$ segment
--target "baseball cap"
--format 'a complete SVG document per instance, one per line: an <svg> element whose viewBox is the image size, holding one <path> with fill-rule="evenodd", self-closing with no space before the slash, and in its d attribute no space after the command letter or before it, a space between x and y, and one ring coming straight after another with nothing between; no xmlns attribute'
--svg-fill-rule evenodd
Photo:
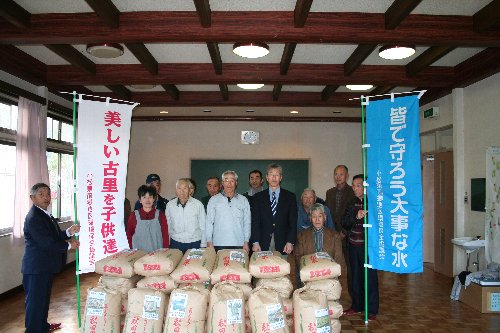
<svg viewBox="0 0 500 333"><path fill-rule="evenodd" d="M149 174L146 179L146 184L148 184L154 181L161 181L160 177L158 176L160 175L154 174Z"/></svg>

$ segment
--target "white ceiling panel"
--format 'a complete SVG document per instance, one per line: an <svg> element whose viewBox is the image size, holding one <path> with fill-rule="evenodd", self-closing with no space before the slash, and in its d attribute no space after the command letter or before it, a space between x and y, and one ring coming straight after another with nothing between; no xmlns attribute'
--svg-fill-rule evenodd
<svg viewBox="0 0 500 333"><path fill-rule="evenodd" d="M384 13L389 7L392 4L393 0L314 0L311 7L311 12L359 12L380 13Z"/></svg>
<svg viewBox="0 0 500 333"><path fill-rule="evenodd" d="M126 86L126 88L133 92L163 92L165 91L161 85L157 85L150 89L143 89L134 87L130 85Z"/></svg>
<svg viewBox="0 0 500 333"><path fill-rule="evenodd" d="M455 66L459 64L467 59L484 50L486 48L457 48L446 55L431 65L432 66Z"/></svg>
<svg viewBox="0 0 500 333"><path fill-rule="evenodd" d="M280 63L282 54L284 49L284 44L268 44L269 48L269 54L263 57L259 58L247 58L241 57L233 53L233 44L224 44L220 43L219 48L222 62L225 63Z"/></svg>
<svg viewBox="0 0 500 333"><path fill-rule="evenodd" d="M179 91L220 91L220 89L218 85L176 85Z"/></svg>
<svg viewBox="0 0 500 333"><path fill-rule="evenodd" d="M111 90L104 86L84 86L88 89L96 93L103 92L111 92Z"/></svg>
<svg viewBox="0 0 500 333"><path fill-rule="evenodd" d="M147 48L159 63L211 63L210 55L206 44L195 44L184 43L180 44L145 44Z"/></svg>
<svg viewBox="0 0 500 333"><path fill-rule="evenodd" d="M194 1L180 0L114 0L113 2L117 8L121 12L149 11L195 11Z"/></svg>
<svg viewBox="0 0 500 333"><path fill-rule="evenodd" d="M292 59L292 63L309 64L343 64L357 47L357 45L321 44L298 44L296 48Z"/></svg>
<svg viewBox="0 0 500 333"><path fill-rule="evenodd" d="M412 12L411 14L443 15L462 15L471 16L483 7L492 1L490 0L456 0L452 1L448 0L423 0Z"/></svg>
<svg viewBox="0 0 500 333"><path fill-rule="evenodd" d="M210 7L212 11L263 11L261 10L270 11L294 11L296 0L254 0L250 1L232 0L218 0L216 1L210 1Z"/></svg>
<svg viewBox="0 0 500 333"><path fill-rule="evenodd" d="M322 92L325 87L326 86L308 86L290 85L283 85L282 90L282 91L299 92Z"/></svg>
<svg viewBox="0 0 500 333"><path fill-rule="evenodd" d="M15 2L32 14L51 13L71 13L94 12L91 8L85 1L55 0L15 0Z"/></svg>
<svg viewBox="0 0 500 333"><path fill-rule="evenodd" d="M15 46L24 52L42 62L47 65L68 65L69 63L65 60L44 46L42 45L22 45L18 46Z"/></svg>

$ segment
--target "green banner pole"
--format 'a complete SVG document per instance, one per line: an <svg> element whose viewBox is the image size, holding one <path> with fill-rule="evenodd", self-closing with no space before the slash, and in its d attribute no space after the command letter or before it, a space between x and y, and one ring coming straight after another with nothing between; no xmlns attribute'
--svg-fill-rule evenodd
<svg viewBox="0 0 500 333"><path fill-rule="evenodd" d="M77 126L76 121L76 93L74 90L73 95L73 170L74 192L73 198L74 218L74 223L78 225L77 204L77 187L76 178L77 174L76 162L77 158L76 137L77 130L76 129ZM80 286L79 263L79 249L76 249L76 284L77 300L78 322L78 327L81 328L81 303ZM74 237L78 240L78 235Z"/></svg>
<svg viewBox="0 0 500 333"><path fill-rule="evenodd" d="M366 143L365 132L366 128L365 121L365 102L367 99L363 96L361 96L362 126L362 153L363 175L364 194L363 199L363 208L366 212L367 208L367 193L365 184L366 180ZM364 315L365 319L365 324L368 324L368 267L366 266L368 263L368 250L367 227L363 228L364 232L364 285L365 311ZM365 213L364 220L364 224L367 224L367 216Z"/></svg>

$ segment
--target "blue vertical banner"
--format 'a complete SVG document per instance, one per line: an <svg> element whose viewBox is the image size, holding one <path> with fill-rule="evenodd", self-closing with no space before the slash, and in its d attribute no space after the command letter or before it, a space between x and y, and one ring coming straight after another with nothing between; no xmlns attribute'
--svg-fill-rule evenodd
<svg viewBox="0 0 500 333"><path fill-rule="evenodd" d="M422 241L423 231L423 207L421 173L419 123L419 101L417 95L408 95L400 97L377 100L370 100L366 108L366 143L369 145L367 149L367 172L368 224L372 225L368 230L368 250L369 264L375 269L399 273L417 273L423 271Z"/></svg>

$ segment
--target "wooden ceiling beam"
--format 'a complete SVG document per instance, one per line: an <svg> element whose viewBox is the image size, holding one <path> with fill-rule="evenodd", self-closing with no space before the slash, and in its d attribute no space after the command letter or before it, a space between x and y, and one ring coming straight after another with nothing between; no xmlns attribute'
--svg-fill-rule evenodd
<svg viewBox="0 0 500 333"><path fill-rule="evenodd" d="M150 92L132 93L132 100L140 102L142 107L146 107L193 106L204 107L209 106L252 106L256 107L261 106L288 106L290 107L299 105L304 106L323 107L327 106L348 107L359 107L359 101L349 101L350 98L359 97L359 94L351 93L336 93L327 101L322 101L320 92L294 92L282 91L278 100L273 100L271 91L259 92L231 91L230 99L224 97L220 92L214 91L204 91L196 92L192 91L181 93L180 99L176 101L167 98L167 94L163 92Z"/></svg>
<svg viewBox="0 0 500 333"><path fill-rule="evenodd" d="M8 95L17 97L21 96L41 104L45 105L47 100L45 98L13 85L7 82L0 80L0 92L4 93Z"/></svg>
<svg viewBox="0 0 500 333"><path fill-rule="evenodd" d="M455 87L465 87L496 74L500 72L500 48L488 48L479 53L459 64L454 69L456 74Z"/></svg>
<svg viewBox="0 0 500 333"><path fill-rule="evenodd" d="M193 0L194 2L195 7L199 17L201 25L205 28L207 28L211 26L211 10L209 0Z"/></svg>
<svg viewBox="0 0 500 333"><path fill-rule="evenodd" d="M2 0L0 3L0 17L2 17L8 22L18 28L29 29L31 25L31 13L26 10L21 6L12 0Z"/></svg>
<svg viewBox="0 0 500 333"><path fill-rule="evenodd" d="M126 43L125 45L139 61L151 74L156 75L158 72L158 63L151 53L149 51L144 44L140 43Z"/></svg>
<svg viewBox="0 0 500 333"><path fill-rule="evenodd" d="M106 85L106 87L121 98L127 101L130 101L131 99L131 91L124 86L122 85Z"/></svg>
<svg viewBox="0 0 500 333"><path fill-rule="evenodd" d="M76 49L73 46L64 44L48 44L44 46L50 50L58 55L67 61L71 64L87 74L95 75L96 71L96 66L93 62L83 55Z"/></svg>
<svg viewBox="0 0 500 333"><path fill-rule="evenodd" d="M411 77L416 75L423 70L450 52L455 49L455 47L449 46L431 46L425 51L409 63L406 65L406 69L407 75Z"/></svg>
<svg viewBox="0 0 500 333"><path fill-rule="evenodd" d="M328 85L322 90L321 95L321 100L324 101L328 101L330 98L335 92L339 87L339 85Z"/></svg>
<svg viewBox="0 0 500 333"><path fill-rule="evenodd" d="M163 89L168 93L173 100L179 100L180 96L180 93L178 89L175 85L171 84L162 84Z"/></svg>
<svg viewBox="0 0 500 333"><path fill-rule="evenodd" d="M280 95L282 89L282 85L280 84L275 84L273 90L273 101L277 101L279 99L279 95Z"/></svg>
<svg viewBox="0 0 500 333"><path fill-rule="evenodd" d="M488 30L491 28L500 24L500 0L494 0L473 15L473 26L475 32L483 32Z"/></svg>
<svg viewBox="0 0 500 333"><path fill-rule="evenodd" d="M226 101L229 99L229 92L227 84L219 84L219 87L221 94L223 100Z"/></svg>
<svg viewBox="0 0 500 333"><path fill-rule="evenodd" d="M96 13L105 23L109 28L115 29L119 27L120 21L120 12L116 7L111 0L85 0L86 2Z"/></svg>
<svg viewBox="0 0 500 333"><path fill-rule="evenodd" d="M422 0L395 0L385 13L385 28L389 30L393 30L405 19Z"/></svg>
<svg viewBox="0 0 500 333"><path fill-rule="evenodd" d="M297 43L286 43L283 52L282 57L280 63L280 74L282 75L286 75L290 66Z"/></svg>
<svg viewBox="0 0 500 333"><path fill-rule="evenodd" d="M46 79L47 65L29 55L12 45L0 45L0 69L33 84L38 86L46 84Z"/></svg>
<svg viewBox="0 0 500 333"><path fill-rule="evenodd" d="M285 43L289 42L315 44L326 43L353 44L391 44L404 42L419 45L460 45L464 47L500 47L500 30L477 35L473 30L472 16L410 15L394 30L385 30L384 14L374 13L309 13L307 28L301 29L294 28L290 23L293 19L293 12L213 12L214 19L210 29L206 29L200 26L198 15L194 12L125 12L120 14L120 26L116 29L108 28L95 13L47 14L31 14L31 28L27 31L15 28L5 22L0 22L0 43L17 45L28 44L73 44L104 43L134 43L138 41L145 43L204 43L211 41L226 43L257 41L271 41L275 43ZM138 29L143 26L154 26L154 29Z"/></svg>
<svg viewBox="0 0 500 333"><path fill-rule="evenodd" d="M386 94L393 90L397 86L377 86L376 88L370 91L370 95L381 95Z"/></svg>
<svg viewBox="0 0 500 333"><path fill-rule="evenodd" d="M219 48L217 42L206 42L208 49L212 62L215 73L218 75L222 74L222 61Z"/></svg>
<svg viewBox="0 0 500 333"><path fill-rule="evenodd" d="M303 28L307 19L313 0L297 0L296 3L294 11L294 27L297 28Z"/></svg>
<svg viewBox="0 0 500 333"><path fill-rule="evenodd" d="M362 63L373 51L377 46L376 44L360 44L350 56L344 64L344 75L348 76L352 74Z"/></svg>
<svg viewBox="0 0 500 333"><path fill-rule="evenodd" d="M407 77L405 67L401 66L362 65L351 76L345 76L343 65L293 64L293 70L286 75L279 75L279 64L241 64L229 63L224 65L224 72L220 75L215 74L211 63L171 63L167 64L159 64L158 75L152 75L141 65L132 64L116 65L96 65L97 75L90 75L78 70L72 66L63 65L47 66L47 82L51 84L76 85L153 84L162 84L166 82L174 84L229 84L262 82L266 84L301 85L319 85L372 84L378 86L450 86L453 82L455 73L451 67L444 67L434 66L423 71L420 75L413 77Z"/></svg>

